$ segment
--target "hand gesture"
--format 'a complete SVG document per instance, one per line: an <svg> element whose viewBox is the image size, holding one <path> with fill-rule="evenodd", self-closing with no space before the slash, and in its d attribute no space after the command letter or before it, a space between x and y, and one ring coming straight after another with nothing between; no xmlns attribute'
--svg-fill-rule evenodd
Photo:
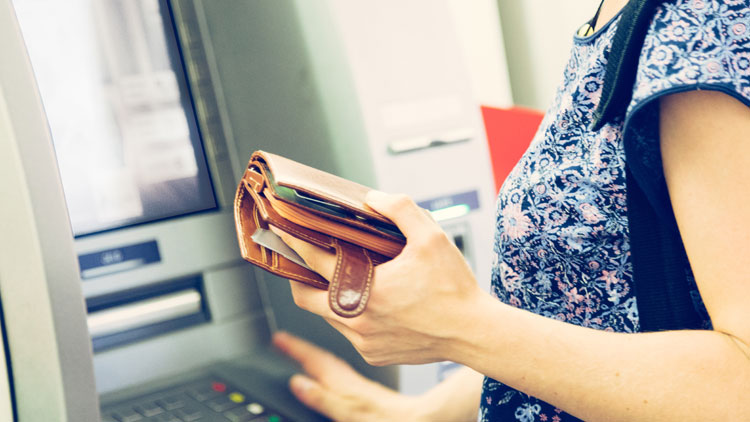
<svg viewBox="0 0 750 422"><path fill-rule="evenodd" d="M463 256L434 220L408 197L372 191L367 198L367 205L392 220L407 238L407 242L401 254L392 260L376 267L369 301L364 314L354 318L341 318L329 309L327 292L296 282L291 282L292 292L296 304L302 308L320 315L347 337L368 363L375 365L402 363L412 364L451 360L449 349L451 339L455 339L465 327L462 316L486 295L478 286ZM303 241L272 227L275 232L306 261L310 267L327 279L331 279L335 266L335 256L330 252Z"/></svg>
<svg viewBox="0 0 750 422"><path fill-rule="evenodd" d="M308 342L287 333L276 333L273 338L274 345L283 352L300 363L306 374L293 376L290 381L290 390L302 403L337 422L357 422L394 421L398 420L413 421L425 420L421 412L427 408L424 403L420 403L420 398L402 395L360 375L345 362L332 354Z"/></svg>

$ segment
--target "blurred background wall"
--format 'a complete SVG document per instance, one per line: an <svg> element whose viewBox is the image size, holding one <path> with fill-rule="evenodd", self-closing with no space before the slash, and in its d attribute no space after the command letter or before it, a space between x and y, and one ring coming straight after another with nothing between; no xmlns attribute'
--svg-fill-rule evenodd
<svg viewBox="0 0 750 422"><path fill-rule="evenodd" d="M599 2L595 0L498 0L498 5L512 90L514 104L545 111L554 96L555 90L561 80L562 72L570 51L575 31L594 14Z"/></svg>

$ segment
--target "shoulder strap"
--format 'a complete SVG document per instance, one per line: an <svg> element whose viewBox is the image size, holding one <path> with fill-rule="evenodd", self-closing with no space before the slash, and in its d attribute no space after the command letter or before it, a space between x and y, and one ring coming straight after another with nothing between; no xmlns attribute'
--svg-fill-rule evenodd
<svg viewBox="0 0 750 422"><path fill-rule="evenodd" d="M624 8L613 39L604 77L601 100L594 113L592 124L592 129L597 130L617 116L624 114L630 102L641 50L652 19L658 6L666 0L630 0Z"/></svg>
<svg viewBox="0 0 750 422"><path fill-rule="evenodd" d="M627 202L630 236L631 256L633 267L633 276L641 331L654 331L684 329L697 329L702 327L702 319L696 310L690 294L685 265L685 252L679 233L663 224L656 214L646 196L629 171L626 176L627 190Z"/></svg>
<svg viewBox="0 0 750 422"><path fill-rule="evenodd" d="M685 252L679 233L667 225L659 218L646 195L628 169L626 178L627 190L627 201L633 273L641 331L653 331L694 328L700 328L703 323L690 296L685 265ZM592 130L599 130L605 123L625 114L632 97L632 92L641 51L647 32L657 8L668 0L630 0L624 9L614 37L606 68L601 100L593 116Z"/></svg>

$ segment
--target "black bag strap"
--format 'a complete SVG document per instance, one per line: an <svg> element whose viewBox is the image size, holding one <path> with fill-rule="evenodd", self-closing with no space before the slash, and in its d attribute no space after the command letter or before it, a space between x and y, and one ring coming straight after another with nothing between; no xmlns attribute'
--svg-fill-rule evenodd
<svg viewBox="0 0 750 422"><path fill-rule="evenodd" d="M685 265L685 252L679 232L659 218L647 196L628 169L626 178L628 215L633 273L641 331L654 331L697 328L702 327L702 320L691 298ZM594 114L592 129L597 131L607 122L625 114L632 97L632 92L641 51L649 26L658 6L666 0L630 0L624 10L614 37L607 65L601 100Z"/></svg>
<svg viewBox="0 0 750 422"><path fill-rule="evenodd" d="M680 234L660 220L643 191L628 169L626 177L628 218L629 222L631 261L633 265L633 275L641 332L683 329L697 329L702 327L703 322L690 295L685 265L685 253Z"/></svg>
<svg viewBox="0 0 750 422"><path fill-rule="evenodd" d="M652 19L658 6L666 0L630 0L624 8L618 27L614 35L605 73L601 100L593 114L592 130L599 130L606 123L619 116L624 115L632 97L632 91L635 80L641 50Z"/></svg>

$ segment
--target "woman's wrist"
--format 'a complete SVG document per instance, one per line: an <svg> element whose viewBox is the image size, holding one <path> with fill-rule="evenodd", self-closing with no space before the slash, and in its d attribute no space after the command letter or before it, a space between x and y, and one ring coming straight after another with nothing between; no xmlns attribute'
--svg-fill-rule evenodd
<svg viewBox="0 0 750 422"><path fill-rule="evenodd" d="M479 294L464 308L459 316L455 318L448 331L447 339L443 343L442 354L446 360L457 362L470 367L475 367L476 360L481 358L488 346L496 342L498 333L493 329L488 328L491 326L498 327L498 318L502 318L503 310L507 305L481 290Z"/></svg>

